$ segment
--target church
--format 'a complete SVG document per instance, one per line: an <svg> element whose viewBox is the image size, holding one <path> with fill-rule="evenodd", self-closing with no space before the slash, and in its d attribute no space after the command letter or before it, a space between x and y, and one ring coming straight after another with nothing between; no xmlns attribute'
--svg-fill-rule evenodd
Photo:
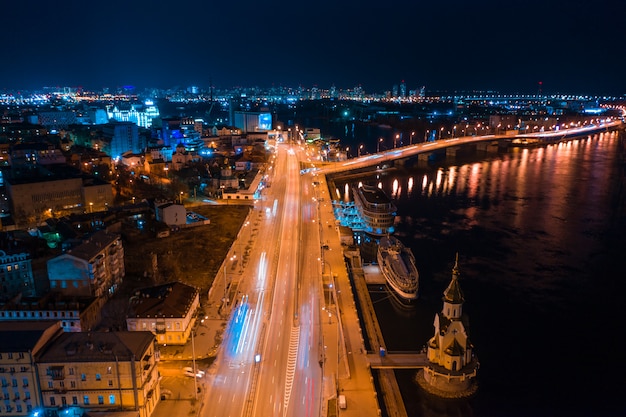
<svg viewBox="0 0 626 417"><path fill-rule="evenodd" d="M450 283L443 294L443 309L435 316L434 323L435 331L427 346L427 353L428 365L418 373L417 380L426 391L439 396L450 398L460 398L469 396L475 393L477 387L475 379L479 363L473 352L473 346L469 338L467 316L463 314L464 296L459 283L458 253L452 272L452 278Z"/></svg>

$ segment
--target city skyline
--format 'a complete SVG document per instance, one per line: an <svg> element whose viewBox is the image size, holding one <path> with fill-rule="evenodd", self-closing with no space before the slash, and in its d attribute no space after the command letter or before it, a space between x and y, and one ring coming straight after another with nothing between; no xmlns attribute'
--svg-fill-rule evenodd
<svg viewBox="0 0 626 417"><path fill-rule="evenodd" d="M405 80L408 91L424 86L430 91L456 91L489 90L530 94L539 92L622 95L626 87L621 75L624 58L621 52L626 36L621 29L626 4L612 0L589 5L555 0L546 3L530 0L517 9L489 0L468 3L455 0L446 3L358 2L353 1L292 4L282 1L265 2L209 3L187 0L176 3L176 8L163 2L113 0L104 5L86 4L73 0L67 0L62 3L12 2L5 6L0 22L14 43L3 51L4 65L0 66L0 90L30 89L48 85L82 86L88 89L122 86L168 88L176 85L227 88L239 85L279 86L294 85L351 88L360 84L366 91L385 91Z"/></svg>

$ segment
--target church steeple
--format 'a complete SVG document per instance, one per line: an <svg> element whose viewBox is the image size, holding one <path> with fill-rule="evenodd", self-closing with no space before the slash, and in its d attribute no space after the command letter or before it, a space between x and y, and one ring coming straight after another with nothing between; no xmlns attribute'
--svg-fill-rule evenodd
<svg viewBox="0 0 626 417"><path fill-rule="evenodd" d="M458 265L458 254L457 252L455 264L452 271L452 278L442 297L443 303L443 308L442 312L447 319L452 320L459 320L462 314L462 308L464 301L464 296L459 283L459 277L460 275Z"/></svg>
<svg viewBox="0 0 626 417"><path fill-rule="evenodd" d="M458 264L458 252L456 256L455 264L452 271L452 279L450 283L446 289L443 294L443 301L447 303L454 304L462 304L464 301L464 296L459 284L458 279L460 275Z"/></svg>

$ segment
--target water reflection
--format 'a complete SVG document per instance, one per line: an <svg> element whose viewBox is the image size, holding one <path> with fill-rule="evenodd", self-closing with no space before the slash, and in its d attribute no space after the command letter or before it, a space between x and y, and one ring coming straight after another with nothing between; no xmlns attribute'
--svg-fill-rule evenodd
<svg viewBox="0 0 626 417"><path fill-rule="evenodd" d="M623 371L621 347L595 343L597 335L618 327L624 283L620 275L609 271L624 270L617 253L624 244L611 244L610 235L621 235L612 222L617 210L612 206L614 187L613 179L620 175L615 159L618 137L617 133L606 133L574 141L542 147L515 150L480 161L459 159L447 166L424 170L393 171L360 178L362 182L379 183L397 205L396 233L414 252L420 274L420 296L414 314L400 312L380 294L373 295L379 302L374 303L388 349L393 350L419 350L432 334L433 315L441 308L441 293L449 279L450 263L456 251L461 253L462 277L473 340L482 363L478 378L481 385L477 398L451 407L418 393L411 373L400 383L410 416L478 415L509 415L511 404L515 404L517 415L546 415L532 411L549 409L574 411L569 415L594 415L585 411L593 408L596 398L602 396L603 406L615 408L616 387L610 384L614 366L601 371L592 361L576 361L577 353L566 354L563 349L563 335L575 336L584 346L586 357L602 356ZM532 386L533 392L550 393L536 398L524 396ZM529 372L550 368L550 373L540 372L541 379ZM571 398L577 396L576 409L572 409ZM337 190L345 185L336 179Z"/></svg>

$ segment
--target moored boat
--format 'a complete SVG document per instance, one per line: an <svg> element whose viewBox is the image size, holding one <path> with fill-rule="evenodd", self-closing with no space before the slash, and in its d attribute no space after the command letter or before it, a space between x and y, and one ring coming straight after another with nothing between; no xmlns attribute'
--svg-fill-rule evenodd
<svg viewBox="0 0 626 417"><path fill-rule="evenodd" d="M414 256L411 250L405 246L400 240L392 236L385 236L380 239L377 256L380 269L387 283L402 302L409 303L418 298L419 280L419 274L416 265Z"/></svg>
<svg viewBox="0 0 626 417"><path fill-rule="evenodd" d="M369 185L363 185L353 188L353 194L355 207L362 221L364 231L375 236L383 236L393 232L393 226L395 218L396 207L382 189Z"/></svg>

